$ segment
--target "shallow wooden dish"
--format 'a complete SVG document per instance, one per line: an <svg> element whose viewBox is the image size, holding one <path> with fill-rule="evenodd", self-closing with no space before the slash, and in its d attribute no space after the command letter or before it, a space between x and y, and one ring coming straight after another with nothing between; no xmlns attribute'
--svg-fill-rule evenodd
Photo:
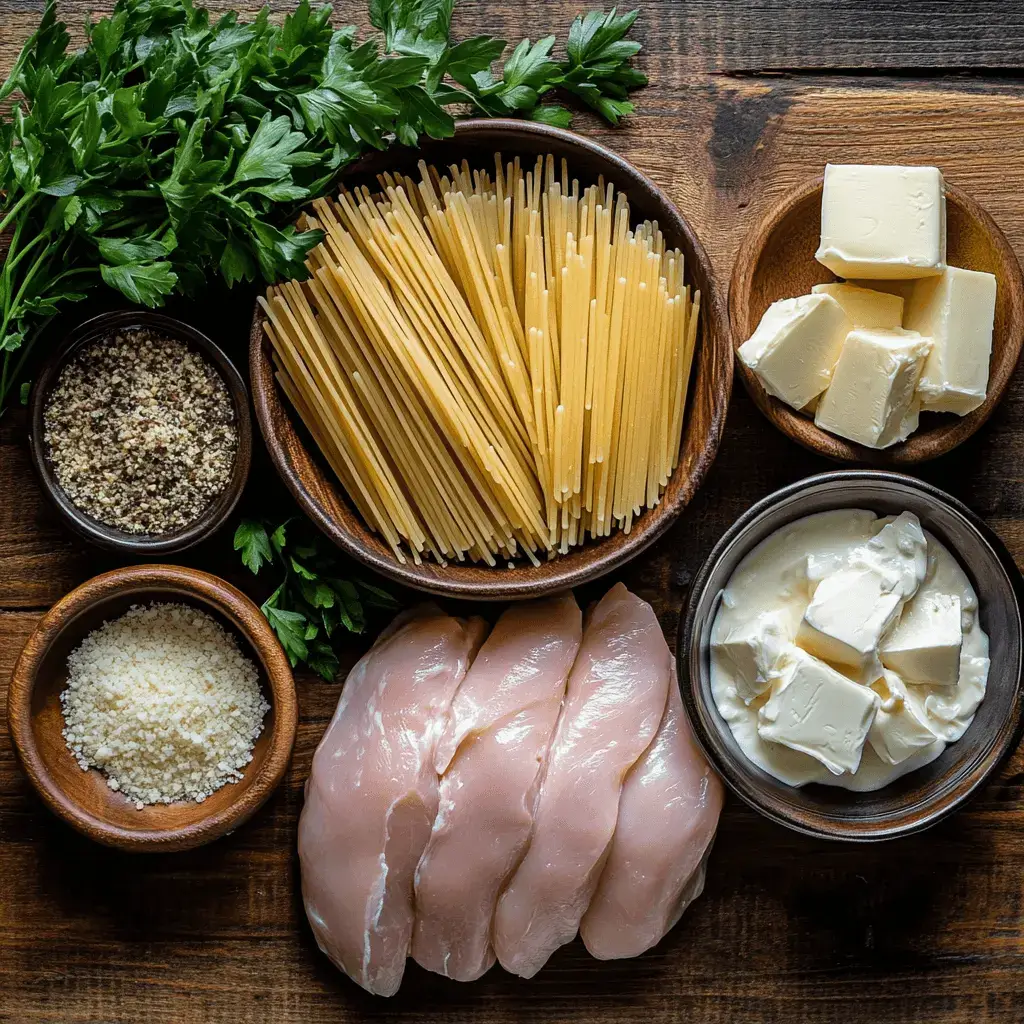
<svg viewBox="0 0 1024 1024"><path fill-rule="evenodd" d="M724 308L705 251L685 218L654 184L622 158L590 140L537 123L496 120L471 120L458 124L454 139L427 142L421 149L373 154L346 173L346 181L373 181L375 173L392 168L413 171L418 158L444 165L465 158L477 166L493 166L493 154L499 150L505 157L549 153L568 159L571 173L588 182L602 175L627 192L634 217L657 219L670 245L678 245L687 256L687 277L702 293L701 324L688 400L680 462L657 508L643 513L628 536L620 533L536 567L492 568L463 564L401 563L359 517L277 387L258 305L254 316L250 341L251 386L258 423L275 467L303 510L341 549L378 572L405 585L441 595L488 600L527 599L582 584L620 566L657 540L691 499L714 460L722 434L732 381L732 350Z"/></svg>
<svg viewBox="0 0 1024 1024"><path fill-rule="evenodd" d="M875 470L843 470L810 477L770 494L745 512L723 535L697 574L678 627L677 660L683 700L698 740L730 788L749 805L772 820L809 835L844 841L875 841L908 835L932 826L961 807L1018 746L1024 707L1024 627L1021 620L1024 580L1005 546L980 518L945 492L907 475ZM961 740L948 745L937 759L875 791L860 793L816 783L794 788L778 780L748 759L716 707L710 679L710 641L722 591L739 563L756 546L785 524L809 515L840 508L862 508L887 516L910 510L947 547L970 577L979 601L980 622L989 636L991 665L986 695Z"/></svg>
<svg viewBox="0 0 1024 1024"><path fill-rule="evenodd" d="M905 441L883 450L864 447L819 429L810 417L804 416L766 392L756 375L737 358L737 374L760 409L780 430L805 447L837 460L882 465L905 465L929 460L946 453L973 434L989 418L1005 391L1018 360L1024 340L1024 277L1012 248L992 217L962 190L946 182L948 264L993 273L997 279L997 295L988 393L985 403L964 418L950 414L922 413L920 429ZM730 285L728 304L733 340L736 349L750 337L766 309L773 301L808 293L814 284L836 280L832 273L813 258L820 239L821 177L786 198L750 233L738 253Z"/></svg>
<svg viewBox="0 0 1024 1024"><path fill-rule="evenodd" d="M110 846L133 852L176 851L197 847L231 832L255 813L281 781L290 757L297 727L297 705L291 669L268 623L250 600L224 581L202 572L173 566L145 565L116 570L93 578L64 597L40 621L16 663L8 691L8 719L10 735L28 778L52 811L87 837ZM125 612L131 605L153 601L187 603L210 614L235 635L241 650L255 662L269 710L242 780L223 787L201 803L156 804L138 810L124 796L110 789L99 770L82 771L64 742L60 694L66 685L66 657L94 627Z"/></svg>
<svg viewBox="0 0 1024 1024"><path fill-rule="evenodd" d="M29 400L29 444L34 470L43 490L65 524L82 538L100 547L142 558L158 557L190 548L215 533L229 518L243 494L251 463L252 429L247 388L241 375L220 347L199 331L182 321L143 308L101 314L78 325L48 355L35 378ZM113 330L148 326L184 342L197 351L220 373L233 403L237 425L238 445L231 477L224 489L194 522L181 529L167 534L141 535L127 533L98 521L72 503L58 482L45 441L44 415L50 394L67 362L86 345Z"/></svg>

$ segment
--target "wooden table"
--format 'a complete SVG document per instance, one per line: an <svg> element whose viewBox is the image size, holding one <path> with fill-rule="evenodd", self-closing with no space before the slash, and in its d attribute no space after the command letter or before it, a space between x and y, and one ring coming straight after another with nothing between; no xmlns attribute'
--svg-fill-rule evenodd
<svg viewBox="0 0 1024 1024"><path fill-rule="evenodd" d="M925 835L888 845L843 847L809 840L768 823L731 799L723 815L705 893L658 949L635 961L599 964L575 942L529 983L495 970L474 985L452 984L410 965L401 994L389 1001L369 997L332 968L315 947L300 904L294 832L312 752L337 699L339 688L302 675L297 682L303 718L288 780L253 821L225 840L193 853L134 859L94 846L51 818L23 780L0 724L0 1022L272 1021L281 1024L355 1020L663 1022L1020 1022L1024 1015L1024 756L1019 751L966 811ZM581 117L576 126L621 151L662 185L696 226L724 288L742 235L775 200L834 161L934 163L987 207L1024 255L1024 97L1018 85L1024 58L1024 4L938 0L638 0L643 10L636 30L652 85L638 96L639 112L617 131ZM744 509L774 488L828 467L772 431L740 389L734 396L721 455L700 493L669 537L622 576L657 608L671 636L686 581L724 528ZM30 475L23 418L16 413L0 423L0 682L42 611L75 584L110 564L58 529ZM1019 374L993 421L953 455L921 468L921 476L951 491L989 521L1021 563L1024 556L1024 383ZM460 35L498 31L510 39L564 31L578 4L569 0L464 0L455 18ZM0 68L5 72L41 10L41 0L0 0ZM190 311L242 357L249 301L243 294L217 325ZM223 537L186 559L250 587ZM256 461L252 492L277 488L267 463ZM78 0L63 5L68 22L79 25L90 3ZM339 15L363 21L363 5L345 1Z"/></svg>

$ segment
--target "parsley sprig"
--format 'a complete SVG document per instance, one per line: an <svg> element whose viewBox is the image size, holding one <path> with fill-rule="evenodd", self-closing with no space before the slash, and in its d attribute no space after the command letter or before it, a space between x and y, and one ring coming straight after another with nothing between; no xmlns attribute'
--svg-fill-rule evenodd
<svg viewBox="0 0 1024 1024"><path fill-rule="evenodd" d="M454 0L370 0L370 21L382 34L360 42L353 27L331 28L331 6L314 8L305 0L277 26L266 8L250 23L231 12L212 22L208 11L189 0L118 0L111 15L87 26L87 44L69 53L69 36L49 0L42 18L0 90L0 101L14 99L9 117L0 118L0 232L11 239L0 277L0 413L6 405L40 329L59 309L103 282L133 303L158 307L173 293L197 294L218 274L228 286L243 280L305 277L304 259L321 235L290 226L298 205L327 190L341 168L368 149L384 149L395 139L412 146L421 135L443 138L454 132L453 105L465 105L489 115L525 116L564 127L572 118L568 108L543 102L553 89L573 95L613 123L632 110L627 94L647 80L629 64L640 46L624 38L636 15L593 12L572 22L563 60L553 58L554 37L519 43L501 68L506 42L485 35L455 42L450 32Z"/></svg>
<svg viewBox="0 0 1024 1024"><path fill-rule="evenodd" d="M241 553L242 562L257 576L264 567L276 569L282 576L281 582L260 608L275 631L293 667L302 663L328 681L334 681L340 664L333 645L339 631L362 633L366 624L366 608L394 611L398 606L393 596L366 582L343 578L344 567L340 559L303 519L288 520L274 528L269 523L246 519L240 523L234 536L234 548Z"/></svg>

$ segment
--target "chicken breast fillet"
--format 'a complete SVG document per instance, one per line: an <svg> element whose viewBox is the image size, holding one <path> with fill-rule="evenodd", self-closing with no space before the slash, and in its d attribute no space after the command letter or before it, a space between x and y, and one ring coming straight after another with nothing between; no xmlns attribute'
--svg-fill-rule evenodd
<svg viewBox="0 0 1024 1024"><path fill-rule="evenodd" d="M519 862L529 838L540 779L565 692L568 676L581 642L582 615L571 593L554 599L514 605L501 616L470 669L453 702L448 726L438 748L435 766L442 773L439 812L417 872L415 889L416 919L411 955L425 968L462 982L477 979L495 962L490 936L498 894Z"/></svg>
<svg viewBox="0 0 1024 1024"><path fill-rule="evenodd" d="M599 960L637 956L657 944L677 922L688 905L703 889L705 857L715 833L724 796L721 782L697 746L684 711L673 664L668 706L654 741L628 775L623 786L616 829L607 860L595 894L579 930L589 952Z"/></svg>
<svg viewBox="0 0 1024 1024"><path fill-rule="evenodd" d="M319 947L331 960L369 993L392 996L400 986L413 928L413 881L415 869L429 838L438 805L438 777L433 761L454 695L486 630L481 620L461 621L428 607L395 622L350 672L331 723L315 753L299 827L299 851L305 908Z"/></svg>
<svg viewBox="0 0 1024 1024"><path fill-rule="evenodd" d="M527 853L501 897L496 910L493 943L501 966L522 977L533 977L558 947L573 939L594 892L614 833L623 779L653 739L666 708L671 657L653 609L619 583L596 605L585 626L581 648L569 678L566 699L552 744Z"/></svg>

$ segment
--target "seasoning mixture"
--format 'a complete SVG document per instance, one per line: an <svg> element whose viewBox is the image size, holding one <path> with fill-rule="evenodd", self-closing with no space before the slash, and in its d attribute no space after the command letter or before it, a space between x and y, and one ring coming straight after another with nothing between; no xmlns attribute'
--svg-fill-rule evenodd
<svg viewBox="0 0 1024 1024"><path fill-rule="evenodd" d="M124 793L139 809L148 804L188 800L201 802L225 784L241 778L269 707L261 692L254 664L240 652L233 638L215 619L191 606L177 604L138 605L90 633L68 658L68 685L61 695L65 724L64 739L83 769L100 768L107 776L109 788Z"/></svg>
<svg viewBox="0 0 1024 1024"><path fill-rule="evenodd" d="M234 405L224 380L214 367L184 342L142 327L118 331L89 345L64 367L44 413L45 439L59 485L78 508L104 524L130 534L164 534L183 529L195 521L227 485L232 472L238 440Z"/></svg>

